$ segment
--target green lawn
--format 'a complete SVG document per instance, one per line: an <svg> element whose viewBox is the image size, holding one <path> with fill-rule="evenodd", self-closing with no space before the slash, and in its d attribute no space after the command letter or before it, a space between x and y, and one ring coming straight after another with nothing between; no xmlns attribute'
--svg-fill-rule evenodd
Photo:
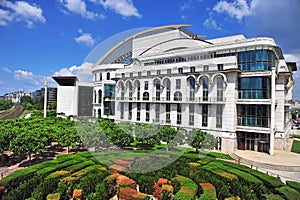
<svg viewBox="0 0 300 200"><path fill-rule="evenodd" d="M299 153L300 155L300 141L295 140L293 141L292 150L291 151L295 153Z"/></svg>

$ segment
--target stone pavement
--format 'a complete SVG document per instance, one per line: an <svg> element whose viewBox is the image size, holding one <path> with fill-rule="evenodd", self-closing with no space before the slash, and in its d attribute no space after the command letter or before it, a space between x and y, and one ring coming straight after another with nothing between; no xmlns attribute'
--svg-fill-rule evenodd
<svg viewBox="0 0 300 200"><path fill-rule="evenodd" d="M292 180L300 182L300 154L284 151L275 150L274 156L270 156L269 154L259 152L238 150L231 154L231 155L236 161L253 168L264 172L277 177L280 177L282 181L288 180Z"/></svg>

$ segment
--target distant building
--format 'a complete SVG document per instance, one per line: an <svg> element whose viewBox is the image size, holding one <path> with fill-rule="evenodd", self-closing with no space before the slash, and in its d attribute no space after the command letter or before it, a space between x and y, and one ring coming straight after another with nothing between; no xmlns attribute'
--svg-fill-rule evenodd
<svg viewBox="0 0 300 200"><path fill-rule="evenodd" d="M5 97L4 96L0 96L0 100L5 100Z"/></svg>
<svg viewBox="0 0 300 200"><path fill-rule="evenodd" d="M10 93L4 95L4 100L10 100L14 103L20 103L21 101L21 97L24 96L31 96L31 93L26 93L23 91L19 91Z"/></svg>
<svg viewBox="0 0 300 200"><path fill-rule="evenodd" d="M51 105L52 103L57 101L57 88L48 87L47 90L47 101L48 105ZM45 88L40 88L42 89L37 90L32 93L32 98L36 98L40 100L42 100L44 98L45 92Z"/></svg>

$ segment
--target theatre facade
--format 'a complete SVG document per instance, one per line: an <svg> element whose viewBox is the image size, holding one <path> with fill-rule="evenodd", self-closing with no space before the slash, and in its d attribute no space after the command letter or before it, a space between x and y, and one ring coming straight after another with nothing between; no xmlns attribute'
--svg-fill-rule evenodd
<svg viewBox="0 0 300 200"><path fill-rule="evenodd" d="M225 152L232 152L237 149L264 152L273 155L275 149L285 150L287 141L290 135L290 110L294 84L292 73L297 70L296 63L286 61L281 50L272 38L265 37L249 38L239 35L206 40L201 36L195 34L188 30L189 24L178 24L151 28L140 31L127 37L111 47L108 51L99 58L92 68L93 73L91 115L98 117L111 119L117 122L134 122L167 125L189 129L197 128L212 134L218 138L220 151Z"/></svg>

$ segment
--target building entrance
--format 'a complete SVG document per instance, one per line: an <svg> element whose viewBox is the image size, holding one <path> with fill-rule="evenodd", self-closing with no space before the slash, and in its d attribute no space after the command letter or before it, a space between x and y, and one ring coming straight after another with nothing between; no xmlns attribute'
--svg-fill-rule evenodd
<svg viewBox="0 0 300 200"><path fill-rule="evenodd" d="M242 150L246 150L255 151L264 152L268 153L269 151L270 142L269 141L269 134L265 134L248 132L237 132L237 137L238 149Z"/></svg>

